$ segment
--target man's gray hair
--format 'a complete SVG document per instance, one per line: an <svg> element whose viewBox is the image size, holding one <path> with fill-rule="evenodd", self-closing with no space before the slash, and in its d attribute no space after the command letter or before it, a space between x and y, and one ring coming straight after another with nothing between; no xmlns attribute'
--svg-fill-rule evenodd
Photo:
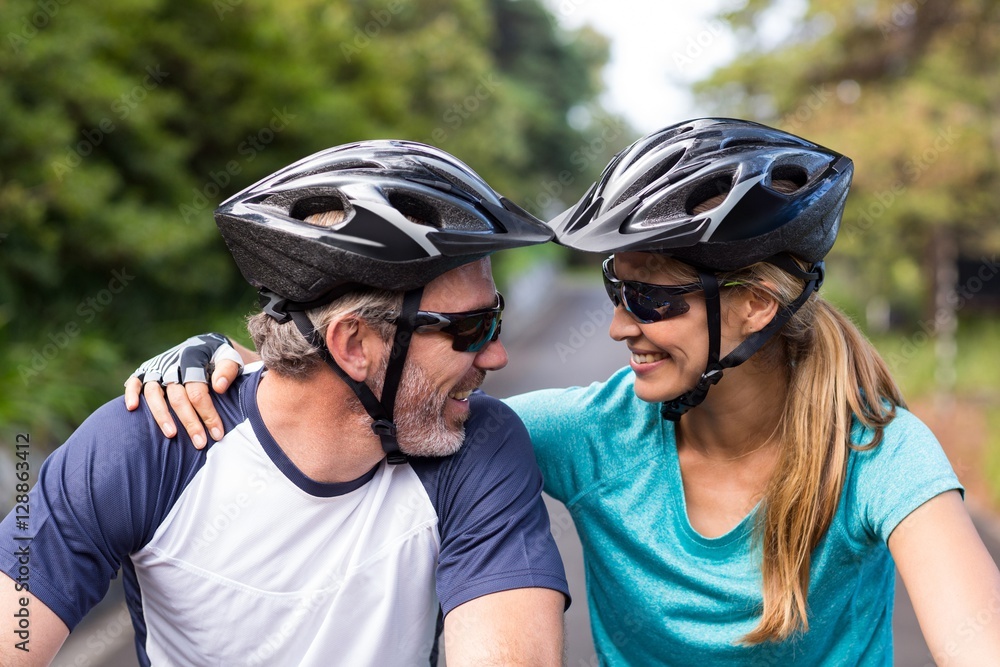
<svg viewBox="0 0 1000 667"><path fill-rule="evenodd" d="M289 321L281 324L264 312L249 316L247 327L258 353L269 370L283 376L294 378L304 378L316 371L323 362L318 352L302 335L293 322ZM394 334L395 326L387 320L401 311L403 293L371 289L361 289L338 299L327 305L307 311L308 316L320 336L325 339L328 326L332 321L348 316L361 320L378 333L383 340L388 342Z"/></svg>
<svg viewBox="0 0 1000 667"><path fill-rule="evenodd" d="M280 375L295 378L305 378L314 372L323 362L318 352L302 335L293 322L279 323L264 312L248 317L248 330L258 353L268 369ZM394 334L395 327L387 321L388 317L400 313L404 294L371 288L360 288L326 305L310 310L306 313L320 337L324 339L329 325L333 320L346 316L351 316L364 321L388 342ZM302 221L318 227L335 227L343 222L346 216L344 211L336 209L313 214Z"/></svg>

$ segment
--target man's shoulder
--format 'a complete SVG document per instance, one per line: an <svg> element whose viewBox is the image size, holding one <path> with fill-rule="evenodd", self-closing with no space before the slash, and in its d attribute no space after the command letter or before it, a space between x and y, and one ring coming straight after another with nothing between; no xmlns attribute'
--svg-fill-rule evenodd
<svg viewBox="0 0 1000 667"><path fill-rule="evenodd" d="M470 416L466 426L466 432L477 432L484 430L492 433L523 429L523 422L511 407L499 399L477 389L470 397Z"/></svg>
<svg viewBox="0 0 1000 667"><path fill-rule="evenodd" d="M428 479L428 475L436 479L489 475L506 475L515 470L537 470L530 438L524 425L517 413L499 399L477 390L469 397L470 407L469 417L465 424L465 438L460 450L448 456L411 458L411 462L421 478Z"/></svg>
<svg viewBox="0 0 1000 667"><path fill-rule="evenodd" d="M62 446L51 454L47 463L54 473L45 479L70 479L76 492L85 491L96 498L105 497L120 500L125 490L146 495L164 494L172 502L203 464L207 453L213 445L201 451L195 448L184 428L179 428L176 437L168 438L163 434L142 396L139 409L129 411L122 396L110 400L92 412ZM258 377L256 373L239 377L226 394L216 396L216 406L224 421L227 435L244 419L241 405L247 399L246 392L255 392Z"/></svg>
<svg viewBox="0 0 1000 667"><path fill-rule="evenodd" d="M492 459L499 455L508 455L516 457L527 456L533 461L531 441L524 424L516 412L502 401L481 391L477 391L470 398L470 416L466 424L466 432L464 444L455 456L465 458Z"/></svg>

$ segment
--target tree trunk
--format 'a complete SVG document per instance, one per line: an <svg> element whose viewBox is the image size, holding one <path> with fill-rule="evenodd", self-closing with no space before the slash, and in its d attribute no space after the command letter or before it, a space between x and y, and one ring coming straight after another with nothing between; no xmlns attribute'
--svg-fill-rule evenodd
<svg viewBox="0 0 1000 667"><path fill-rule="evenodd" d="M958 256L957 245L953 231L948 225L938 225L932 233L932 245L934 296L935 368L935 402L939 409L945 410L950 408L956 384L957 332L957 315L955 293L958 277L957 260Z"/></svg>

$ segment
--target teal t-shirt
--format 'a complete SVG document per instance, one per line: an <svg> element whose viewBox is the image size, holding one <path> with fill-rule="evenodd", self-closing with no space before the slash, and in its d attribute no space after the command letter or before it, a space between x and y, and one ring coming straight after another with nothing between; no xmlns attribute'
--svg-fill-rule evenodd
<svg viewBox="0 0 1000 667"><path fill-rule="evenodd" d="M776 665L892 665L892 616L895 570L886 542L893 529L913 510L939 493L962 488L934 435L915 417L903 409L886 430L882 444L870 450L850 452L845 486L832 525L813 553L808 599L810 631L785 642L746 647L736 643L757 624L761 602L759 555L752 546L753 512L723 537L703 538L688 522L672 423L661 418L658 404L645 403L634 395L632 371L626 367L605 382L583 387L537 391L507 399L528 428L545 482L545 491L569 507L582 542L592 630L601 665L640 667L644 665ZM856 426L852 438L866 444L871 436Z"/></svg>

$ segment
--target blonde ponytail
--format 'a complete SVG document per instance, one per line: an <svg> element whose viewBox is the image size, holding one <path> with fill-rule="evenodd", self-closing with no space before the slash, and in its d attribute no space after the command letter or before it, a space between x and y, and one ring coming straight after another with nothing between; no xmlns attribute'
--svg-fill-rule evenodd
<svg viewBox="0 0 1000 667"><path fill-rule="evenodd" d="M787 640L795 631L808 631L808 595L811 553L829 528L837 508L845 476L849 449L878 446L885 426L895 417L896 406L904 406L903 399L883 359L849 318L815 294L768 345L780 348L788 365L789 387L779 431L781 454L764 494L755 533L762 557L763 608L760 623L741 640L747 644ZM790 303L802 289L802 283L771 265L760 264L728 277L750 284L750 288L768 292L784 304ZM874 432L873 440L858 447L849 440L853 418Z"/></svg>

